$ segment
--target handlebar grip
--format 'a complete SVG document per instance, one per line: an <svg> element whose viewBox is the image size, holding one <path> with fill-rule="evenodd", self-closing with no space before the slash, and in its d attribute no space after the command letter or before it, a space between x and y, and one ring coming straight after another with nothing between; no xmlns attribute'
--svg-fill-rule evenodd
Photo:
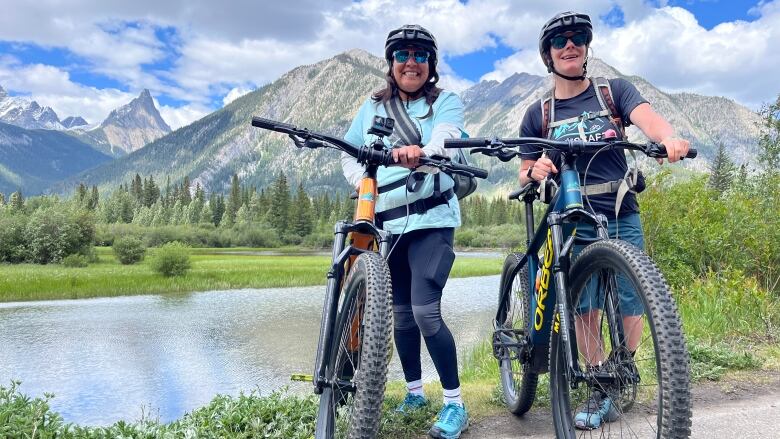
<svg viewBox="0 0 780 439"><path fill-rule="evenodd" d="M260 117L252 117L252 126L264 129L276 131L280 129L287 130L295 130L295 126L288 124Z"/></svg>
<svg viewBox="0 0 780 439"><path fill-rule="evenodd" d="M450 149L459 148L468 148L483 147L490 143L486 138L467 138L465 139L444 139L444 148Z"/></svg>

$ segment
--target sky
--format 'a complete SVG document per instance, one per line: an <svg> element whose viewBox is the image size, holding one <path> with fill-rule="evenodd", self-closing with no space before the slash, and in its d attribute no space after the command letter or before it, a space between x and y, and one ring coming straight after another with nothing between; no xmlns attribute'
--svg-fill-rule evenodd
<svg viewBox="0 0 780 439"><path fill-rule="evenodd" d="M459 92L482 80L502 80L517 72L547 75L538 53L538 34L543 23L558 12L569 10L588 13L595 23L592 53L625 74L641 76L666 92L686 92L727 97L756 110L780 94L780 0L459 0L361 0L226 0L219 2L200 0L39 0L33 1L0 0L0 85L12 95L25 96L54 109L61 118L79 115L91 123L99 123L115 108L127 103L144 89L150 89L164 118L173 129L189 124L246 93L271 82L296 66L318 62L357 47L382 57L386 32L403 24L418 23L432 31L439 42L441 85Z"/></svg>

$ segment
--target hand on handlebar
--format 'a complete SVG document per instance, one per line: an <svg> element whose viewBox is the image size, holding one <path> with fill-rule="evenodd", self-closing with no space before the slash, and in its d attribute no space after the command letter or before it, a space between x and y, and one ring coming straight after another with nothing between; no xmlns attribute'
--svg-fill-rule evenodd
<svg viewBox="0 0 780 439"><path fill-rule="evenodd" d="M667 159L669 163L673 163L685 158L688 153L690 145L689 141L673 137L668 137L660 142L665 148L667 153ZM661 158L656 159L659 164L663 164L663 159Z"/></svg>
<svg viewBox="0 0 780 439"><path fill-rule="evenodd" d="M426 155L419 145L408 145L403 147L392 149L393 161L406 168L413 169L419 166L419 158Z"/></svg>

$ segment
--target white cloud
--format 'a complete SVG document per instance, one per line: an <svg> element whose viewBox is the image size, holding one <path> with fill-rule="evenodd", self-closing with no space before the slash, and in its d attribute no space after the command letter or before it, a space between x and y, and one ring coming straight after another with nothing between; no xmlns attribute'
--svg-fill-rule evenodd
<svg viewBox="0 0 780 439"><path fill-rule="evenodd" d="M227 105L236 99L252 91L254 88L234 87L227 93L223 99L223 106Z"/></svg>
<svg viewBox="0 0 780 439"><path fill-rule="evenodd" d="M544 2L517 2L506 0L471 0L465 4L456 0L324 0L289 0L282 2L238 0L218 8L204 0L72 1L64 8L58 0L15 2L0 0L0 10L13 10L13 14L0 14L0 40L64 48L85 60L87 65L74 67L113 78L131 90L150 89L155 96L161 94L186 103L178 116L169 107L170 123L187 123L212 106L217 95L227 103L240 91L269 83L298 65L313 63L352 48L362 48L381 57L387 31L406 23L420 23L438 36L442 55L460 55L501 44L516 50L511 56L495 61L494 70L482 79L503 79L518 71L546 74L537 52L539 27L551 16L566 9L587 12L596 20L595 54L623 72L640 75L667 90L727 96L752 106L776 96L778 89L773 73L779 66L773 43L780 35L780 0L770 1L754 8L758 21L725 23L708 31L697 24L690 12L674 7L653 8L645 0L548 0ZM46 88L43 78L48 75L53 84L82 90L66 74L71 67L36 68L17 65L10 70L30 73L39 79L15 80L19 83L36 82L14 91L44 90L54 97L56 85ZM618 5L627 24L617 30L597 20ZM442 83L455 90L469 86L469 81L442 69ZM12 82L0 77L3 85L13 90ZM62 96L75 96L70 90Z"/></svg>
<svg viewBox="0 0 780 439"><path fill-rule="evenodd" d="M193 105L186 105L178 107L174 107L163 105L159 106L159 110L162 117L169 126L174 130L190 124L195 121L198 120L212 112L212 110L202 105L195 104Z"/></svg>

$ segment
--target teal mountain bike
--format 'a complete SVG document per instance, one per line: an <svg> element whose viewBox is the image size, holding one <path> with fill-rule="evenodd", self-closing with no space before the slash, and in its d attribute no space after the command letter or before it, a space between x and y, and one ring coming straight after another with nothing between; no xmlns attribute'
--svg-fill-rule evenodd
<svg viewBox="0 0 780 439"><path fill-rule="evenodd" d="M506 259L502 270L492 346L499 364L501 387L506 406L513 414L522 415L530 409L537 395L540 376L549 371L550 399L556 437L687 438L691 433L691 399L689 387L689 357L677 308L662 273L643 251L623 240L608 239L606 216L591 213L575 167L578 155L613 148L637 150L653 158L667 157L663 146L655 143L639 144L622 141L585 142L578 140L559 141L537 138L492 139L473 138L445 141L446 148L472 148L472 153L480 153L506 161L525 155L518 149L523 144L561 152L560 186L555 192L549 180L542 185L534 181L510 195L510 199L524 202L527 237L526 253L511 253ZM541 197L550 201L538 228L534 229L533 203ZM642 311L630 311L622 296L632 291ZM595 238L587 239L578 235L575 227L587 227L595 231ZM594 428L591 416L613 422L599 422ZM573 259L574 247L585 248ZM584 420L579 413L590 406ZM696 157L696 150L690 150L688 157Z"/></svg>

